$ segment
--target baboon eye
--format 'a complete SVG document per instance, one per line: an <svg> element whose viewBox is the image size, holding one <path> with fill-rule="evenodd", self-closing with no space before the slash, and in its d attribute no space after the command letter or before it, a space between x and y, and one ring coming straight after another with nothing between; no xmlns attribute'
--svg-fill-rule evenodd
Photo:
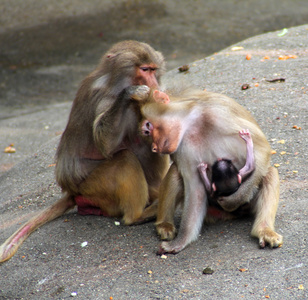
<svg viewBox="0 0 308 300"><path fill-rule="evenodd" d="M141 70L145 72L151 71L152 72L157 70L157 68L151 67L140 67Z"/></svg>
<svg viewBox="0 0 308 300"><path fill-rule="evenodd" d="M140 67L141 70L145 72L149 71L151 69L148 67Z"/></svg>

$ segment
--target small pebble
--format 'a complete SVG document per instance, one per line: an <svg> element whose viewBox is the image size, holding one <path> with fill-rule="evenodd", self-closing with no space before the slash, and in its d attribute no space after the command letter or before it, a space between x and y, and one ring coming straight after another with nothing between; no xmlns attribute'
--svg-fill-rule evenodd
<svg viewBox="0 0 308 300"><path fill-rule="evenodd" d="M88 244L88 242L86 241L82 243L81 242L81 247L86 247Z"/></svg>
<svg viewBox="0 0 308 300"><path fill-rule="evenodd" d="M214 273L214 269L213 271L210 267L206 267L203 271L203 274L208 275L210 275Z"/></svg>

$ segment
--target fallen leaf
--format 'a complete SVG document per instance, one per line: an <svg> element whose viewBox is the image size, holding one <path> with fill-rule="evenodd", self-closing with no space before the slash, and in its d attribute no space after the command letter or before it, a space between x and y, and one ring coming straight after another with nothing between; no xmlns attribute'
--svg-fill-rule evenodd
<svg viewBox="0 0 308 300"><path fill-rule="evenodd" d="M283 60L292 59L290 58L295 59L298 57L295 55L282 55L278 57L279 60Z"/></svg>
<svg viewBox="0 0 308 300"><path fill-rule="evenodd" d="M301 283L298 287L299 290L304 290L304 287Z"/></svg>
<svg viewBox="0 0 308 300"><path fill-rule="evenodd" d="M281 37L287 34L288 33L288 29L286 28L285 27L282 31L277 34L277 36Z"/></svg>
<svg viewBox="0 0 308 300"><path fill-rule="evenodd" d="M285 78L274 78L276 79L267 80L265 81L273 83L278 82L285 82Z"/></svg>
<svg viewBox="0 0 308 300"><path fill-rule="evenodd" d="M4 149L4 153L15 153L16 151L16 149L12 146L11 145L9 146Z"/></svg>
<svg viewBox="0 0 308 300"><path fill-rule="evenodd" d="M235 46L231 48L231 51L237 51L242 50L245 48L241 46Z"/></svg>
<svg viewBox="0 0 308 300"><path fill-rule="evenodd" d="M185 72L189 70L189 66L188 65L184 65L178 68L179 72Z"/></svg>
<svg viewBox="0 0 308 300"><path fill-rule="evenodd" d="M276 150L271 150L271 153L272 155L277 153Z"/></svg>
<svg viewBox="0 0 308 300"><path fill-rule="evenodd" d="M280 155L285 155L286 153L286 151L282 151L281 150Z"/></svg>
<svg viewBox="0 0 308 300"><path fill-rule="evenodd" d="M240 272L244 272L248 271L248 269L242 268L239 269Z"/></svg>
<svg viewBox="0 0 308 300"><path fill-rule="evenodd" d="M277 168L280 167L280 164L277 163L273 165Z"/></svg>
<svg viewBox="0 0 308 300"><path fill-rule="evenodd" d="M281 144L285 144L285 140L281 140L277 141L277 143Z"/></svg>
<svg viewBox="0 0 308 300"><path fill-rule="evenodd" d="M251 54L247 54L246 56L246 60L251 60L252 57Z"/></svg>

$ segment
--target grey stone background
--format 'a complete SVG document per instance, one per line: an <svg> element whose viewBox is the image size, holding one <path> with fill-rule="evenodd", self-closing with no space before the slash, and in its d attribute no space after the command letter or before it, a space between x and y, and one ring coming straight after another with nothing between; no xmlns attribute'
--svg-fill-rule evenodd
<svg viewBox="0 0 308 300"><path fill-rule="evenodd" d="M202 89L227 94L250 110L266 134L276 154L272 158L273 164L277 164L281 180L281 199L276 220L277 231L285 236L283 248L259 250L256 239L249 237L252 220L247 219L204 226L199 239L177 255L169 255L165 260L155 255L159 243L153 223L131 227L116 226L114 219L90 216L81 217L74 211L44 226L31 235L12 259L0 265L0 299L66 299L76 292L78 299L194 299L307 299L308 278L307 267L307 159L308 25L290 27L308 23L308 1L78 1L22 1L0 1L0 216L0 243L38 210L60 198L60 190L55 183L53 161L58 139L65 126L72 101L81 79L92 70L102 54L114 42L129 38L147 41L166 56L169 71L163 81L188 81ZM7 155L1 151L13 142L17 153ZM179 73L176 67L187 63L191 69L186 73ZM213 275L203 275L202 270L209 265L214 271ZM276 78L286 78L284 83L272 83L265 81ZM279 55L297 55L295 59L279 60ZM241 87L245 82L251 85L250 89L242 92ZM284 36L277 36L284 27L290 28ZM244 48L238 51L232 51L233 43ZM248 53L252 55L251 61L244 59ZM89 246L80 247L85 240ZM175 219L179 225L180 213ZM294 124L302 130L293 129Z"/></svg>

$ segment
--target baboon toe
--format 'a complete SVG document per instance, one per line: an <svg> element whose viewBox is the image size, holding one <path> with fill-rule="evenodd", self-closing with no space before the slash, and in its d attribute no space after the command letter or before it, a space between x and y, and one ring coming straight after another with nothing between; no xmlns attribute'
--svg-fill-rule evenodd
<svg viewBox="0 0 308 300"><path fill-rule="evenodd" d="M158 234L161 238L163 240L170 240L174 239L176 232L176 230L173 224L166 222L162 222L164 223L158 224L156 225L156 229Z"/></svg>
<svg viewBox="0 0 308 300"><path fill-rule="evenodd" d="M260 235L259 236L259 244L261 248L265 248L266 245L268 245L272 248L276 248L281 246L283 243L283 237L279 234L272 230L268 228L264 228L266 229L262 230Z"/></svg>

